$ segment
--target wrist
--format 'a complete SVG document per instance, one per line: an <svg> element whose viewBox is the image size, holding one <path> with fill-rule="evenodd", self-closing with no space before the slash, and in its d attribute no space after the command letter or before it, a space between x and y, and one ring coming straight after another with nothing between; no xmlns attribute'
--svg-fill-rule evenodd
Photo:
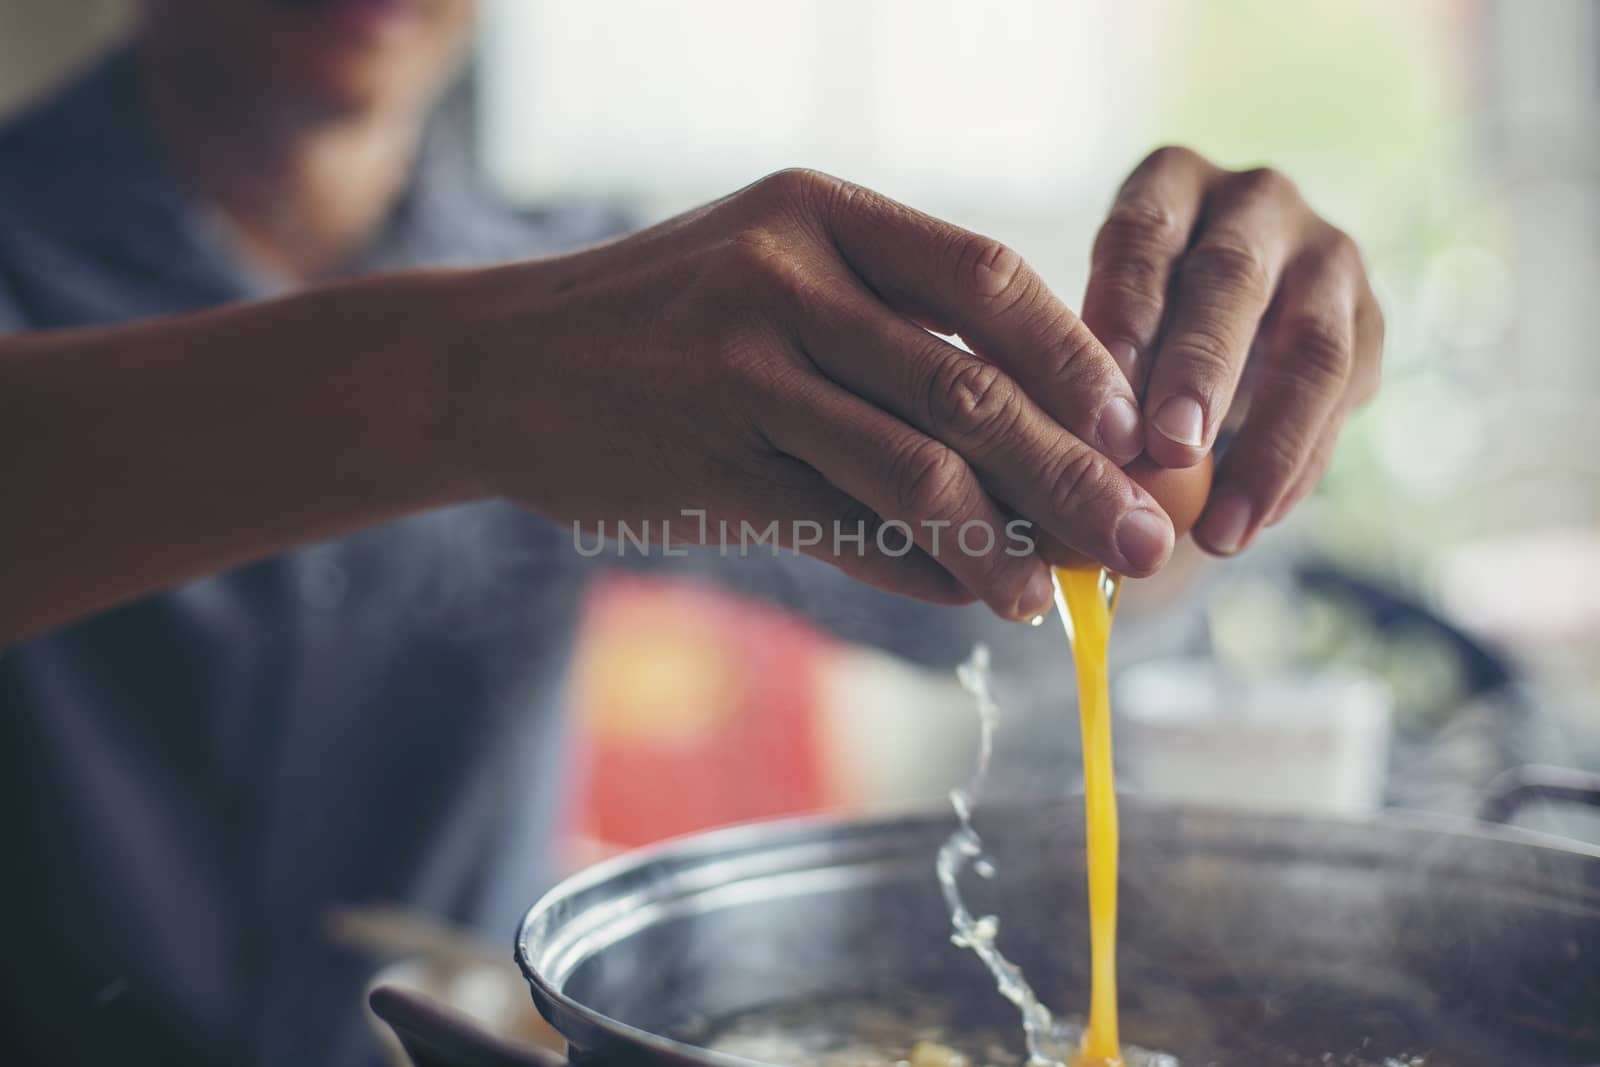
<svg viewBox="0 0 1600 1067"><path fill-rule="evenodd" d="M464 330L458 291L465 271L427 271L381 277L306 295L302 306L316 333L342 335L343 373L320 380L333 403L345 409L346 439L341 450L364 474L358 476L372 492L408 511L466 502L492 495L461 444L458 358Z"/></svg>
<svg viewBox="0 0 1600 1067"><path fill-rule="evenodd" d="M514 496L510 483L515 480L524 490L539 449L531 446L539 428L549 424L549 411L540 411L547 389L531 387L529 378L542 328L545 288L536 262L432 273L419 279L426 288L427 325L417 336L425 393L422 414L428 453L438 481L459 500ZM506 455L516 453L515 478L506 471Z"/></svg>

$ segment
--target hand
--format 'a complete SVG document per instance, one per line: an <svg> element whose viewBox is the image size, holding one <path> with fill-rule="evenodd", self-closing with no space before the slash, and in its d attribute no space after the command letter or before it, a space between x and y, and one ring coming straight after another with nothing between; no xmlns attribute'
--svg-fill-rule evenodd
<svg viewBox="0 0 1600 1067"><path fill-rule="evenodd" d="M1173 527L1152 497L1118 469L1144 447L1133 393L1107 351L1014 251L858 187L807 171L777 173L723 200L616 243L567 257L465 275L458 299L479 324L455 370L461 399L453 422L488 490L562 520L595 524L671 520L673 538L718 541L718 523L780 524L780 537L874 585L943 603L981 598L1005 617L1027 617L1049 605L1049 578L1038 554L1008 552L1007 522L1018 515L1035 523L1046 559L1068 546L1125 574L1149 575L1171 554ZM891 519L908 524L918 549L903 556L881 550L872 531ZM834 551L833 523L852 533L864 521L867 544ZM821 524L824 542L806 547L789 534L795 521ZM706 512L704 534L680 516L685 508ZM964 549L957 536L969 522L987 525L993 540L974 527ZM961 335L974 356L927 331Z"/></svg>
<svg viewBox="0 0 1600 1067"><path fill-rule="evenodd" d="M1164 467L1191 467L1210 449L1247 372L1250 383L1249 409L1219 469L1208 506L1193 534L1203 548L1231 555L1249 543L1262 526L1279 521L1314 488L1325 472L1346 415L1372 395L1378 384L1384 325L1354 241L1311 212L1291 182L1274 170L1226 171L1186 149L1168 147L1151 154L1127 179L1095 241L1083 320L1107 347L1143 399L1147 452Z"/></svg>

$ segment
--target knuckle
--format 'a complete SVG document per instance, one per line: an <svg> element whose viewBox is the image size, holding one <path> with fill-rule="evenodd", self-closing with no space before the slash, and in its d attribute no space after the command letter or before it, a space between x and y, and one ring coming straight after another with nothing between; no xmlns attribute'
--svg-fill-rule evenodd
<svg viewBox="0 0 1600 1067"><path fill-rule="evenodd" d="M1103 243L1109 248L1131 246L1142 246L1152 252L1173 255L1180 251L1187 236L1180 218L1166 205L1154 199L1139 197L1120 201L1109 212L1099 231L1096 244Z"/></svg>
<svg viewBox="0 0 1600 1067"><path fill-rule="evenodd" d="M1196 246L1185 259L1183 270L1185 281L1225 293L1253 298L1264 298L1270 285L1269 271L1259 252L1247 242L1233 237L1214 237Z"/></svg>
<svg viewBox="0 0 1600 1067"><path fill-rule="evenodd" d="M929 379L928 409L931 429L940 437L961 442L963 447L976 450L988 449L1012 432L1021 417L1023 405L1020 390L998 367L983 360L958 351L946 357Z"/></svg>
<svg viewBox="0 0 1600 1067"><path fill-rule="evenodd" d="M1183 376L1202 397L1209 399L1232 375L1234 344L1223 329L1211 323L1196 323L1173 340L1170 351L1182 368Z"/></svg>
<svg viewBox="0 0 1600 1067"><path fill-rule="evenodd" d="M783 240L773 229L763 226L748 226L739 230L726 240L727 262L739 277L751 271L765 271L773 262L782 258L784 254Z"/></svg>
<svg viewBox="0 0 1600 1067"><path fill-rule="evenodd" d="M1050 344L1044 354L1042 367L1047 377L1053 380L1066 379L1080 373L1092 377L1096 388L1104 386L1101 380L1104 367L1094 358L1100 349L1099 342L1080 321L1075 321L1048 332L1046 336L1060 338L1057 342Z"/></svg>
<svg viewBox="0 0 1600 1067"><path fill-rule="evenodd" d="M1227 183L1235 195L1243 199L1299 199L1298 187L1289 177L1277 169L1269 167L1258 167L1237 172L1231 176Z"/></svg>
<svg viewBox="0 0 1600 1067"><path fill-rule="evenodd" d="M1271 501L1288 486L1302 466L1306 444L1287 427L1262 435L1251 450L1247 462L1242 466L1251 471L1252 481L1261 488L1263 495Z"/></svg>
<svg viewBox="0 0 1600 1067"><path fill-rule="evenodd" d="M1202 161L1202 157L1192 149L1178 145L1164 145L1150 152L1139 165L1137 171L1164 169L1174 167L1190 167Z"/></svg>
<svg viewBox="0 0 1600 1067"><path fill-rule="evenodd" d="M1171 260L1140 246L1124 246L1118 255L1104 259L1095 279L1096 288L1122 305L1129 315L1159 318L1169 280Z"/></svg>
<svg viewBox="0 0 1600 1067"><path fill-rule="evenodd" d="M805 168L790 168L768 175L748 190L748 205L756 218L773 221L777 225L789 228L814 229L819 220L830 213L847 209L861 189L822 172Z"/></svg>
<svg viewBox="0 0 1600 1067"><path fill-rule="evenodd" d="M1155 222L1120 214L1118 208L1103 224L1096 238L1093 253L1094 268L1092 284L1096 290L1115 300L1125 313L1142 319L1159 318L1175 261L1182 253L1188 235L1181 233L1176 220Z"/></svg>
<svg viewBox="0 0 1600 1067"><path fill-rule="evenodd" d="M975 293L986 314L999 317L1032 297L1033 275L1020 255L999 241L975 234L964 234L956 239L953 256L957 284L960 290Z"/></svg>
<svg viewBox="0 0 1600 1067"><path fill-rule="evenodd" d="M1219 323L1196 322L1173 339L1173 351L1189 377L1211 382L1226 378L1233 363L1234 341Z"/></svg>
<svg viewBox="0 0 1600 1067"><path fill-rule="evenodd" d="M835 181L818 171L807 168L787 168L772 173L756 184L760 190L784 202L792 202L806 199L828 192Z"/></svg>
<svg viewBox="0 0 1600 1067"><path fill-rule="evenodd" d="M1060 461L1051 484L1049 503L1054 515L1081 514L1092 500L1102 497L1109 480L1108 462L1095 451L1086 447L1078 447L1070 450Z"/></svg>
<svg viewBox="0 0 1600 1067"><path fill-rule="evenodd" d="M1323 386L1344 382L1350 374L1353 363L1353 347L1348 324L1339 318L1323 314L1307 313L1297 317L1288 324L1287 335L1292 364L1306 385Z"/></svg>
<svg viewBox="0 0 1600 1067"><path fill-rule="evenodd" d="M1099 281L1098 288L1104 296L1116 302L1121 313L1118 317L1124 320L1125 332L1135 335L1135 339L1141 334L1154 333L1153 326L1159 323L1163 305L1161 297L1157 294L1162 291L1120 274L1114 274ZM1133 324L1149 324L1149 328L1142 330Z"/></svg>
<svg viewBox="0 0 1600 1067"><path fill-rule="evenodd" d="M955 518L962 512L966 483L965 465L958 455L947 447L932 439L922 438L902 449L895 462L897 500L902 514L917 518Z"/></svg>
<svg viewBox="0 0 1600 1067"><path fill-rule="evenodd" d="M808 297L816 287L816 280L804 257L797 253L793 243L782 233L766 227L749 227L731 238L727 266L729 284L741 288L753 285L791 297Z"/></svg>

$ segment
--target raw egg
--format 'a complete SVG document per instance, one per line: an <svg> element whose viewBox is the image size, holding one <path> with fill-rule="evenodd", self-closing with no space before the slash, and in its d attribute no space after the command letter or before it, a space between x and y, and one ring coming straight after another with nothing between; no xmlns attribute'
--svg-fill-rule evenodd
<svg viewBox="0 0 1600 1067"><path fill-rule="evenodd" d="M1187 468L1164 468L1146 456L1141 456L1126 468L1126 473L1148 491L1171 519L1177 537L1181 538L1191 529L1203 511L1211 488L1213 465L1212 456L1208 452L1198 464Z"/></svg>

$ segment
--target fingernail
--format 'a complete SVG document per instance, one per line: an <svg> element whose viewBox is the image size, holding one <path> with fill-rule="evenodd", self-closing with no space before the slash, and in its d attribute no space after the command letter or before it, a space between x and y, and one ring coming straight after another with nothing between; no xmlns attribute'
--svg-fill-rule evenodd
<svg viewBox="0 0 1600 1067"><path fill-rule="evenodd" d="M1131 342L1123 340L1114 340L1107 345L1107 349L1127 379L1132 383L1134 370L1137 359L1137 351Z"/></svg>
<svg viewBox="0 0 1600 1067"><path fill-rule="evenodd" d="M1201 538L1207 547L1220 554L1231 554L1239 550L1250 527L1253 509L1247 497L1237 491L1227 490L1209 507L1201 525Z"/></svg>
<svg viewBox="0 0 1600 1067"><path fill-rule="evenodd" d="M1127 398L1119 396L1110 400L1102 407L1098 423L1098 434L1102 451L1120 464L1130 462L1142 452L1144 447L1139 414L1133 403Z"/></svg>
<svg viewBox="0 0 1600 1067"><path fill-rule="evenodd" d="M1204 419L1201 407L1194 398L1179 394L1164 402L1153 418L1154 425L1163 435L1176 443L1192 447L1199 447L1203 444Z"/></svg>
<svg viewBox="0 0 1600 1067"><path fill-rule="evenodd" d="M1016 617L1023 620L1033 619L1048 610L1052 602L1054 593L1049 571L1041 567L1037 569L1028 582L1019 600Z"/></svg>
<svg viewBox="0 0 1600 1067"><path fill-rule="evenodd" d="M1172 548L1174 536L1171 524L1165 517L1148 508L1138 508L1124 515L1119 521L1114 532L1114 542L1118 551L1126 562L1130 573L1147 573L1154 570L1166 559Z"/></svg>

